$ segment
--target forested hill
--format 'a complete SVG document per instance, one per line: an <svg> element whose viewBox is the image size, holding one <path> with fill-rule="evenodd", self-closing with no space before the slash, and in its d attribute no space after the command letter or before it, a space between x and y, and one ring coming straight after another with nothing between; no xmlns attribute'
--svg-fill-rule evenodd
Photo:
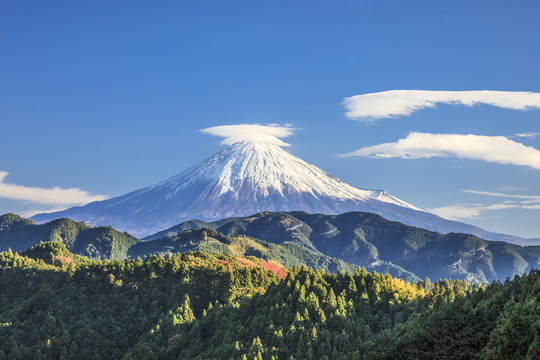
<svg viewBox="0 0 540 360"><path fill-rule="evenodd" d="M43 243L23 253L0 252L0 359L265 359L538 359L540 355L538 296L540 292L540 274L537 270L511 281L483 286L454 281L406 283L387 274L370 273L361 268L356 271L336 274L299 267L267 270L262 261L200 252L131 260L92 260L71 254L62 243Z"/></svg>
<svg viewBox="0 0 540 360"><path fill-rule="evenodd" d="M110 227L89 227L83 222L76 222L69 219L58 219L42 225L36 225L32 220L28 220L12 214L0 215L0 250L23 251L41 242L55 241L64 244L68 250L76 254L86 256L95 259L120 259L140 257L144 258L149 255L165 255L172 253L202 250L209 253L231 255L244 257L249 256L254 256L278 263L283 266L304 265L318 269L327 269L333 272L342 271L355 271L357 266L289 242L279 245L244 236L226 236L211 229L193 231L189 230L170 238L165 238L152 241L144 242L126 233L122 233ZM407 281L419 280L415 275L388 265L381 264L373 269L380 271L391 271L402 275Z"/></svg>
<svg viewBox="0 0 540 360"><path fill-rule="evenodd" d="M369 271L388 272L393 276L412 281L428 278L434 280L445 278L487 283L523 274L540 266L540 246L522 246L501 242L485 241L473 235L463 234L442 234L386 220L377 214L357 212L335 215L308 214L304 212L265 212L248 217L226 219L211 223L194 220L162 232L171 236L144 242L126 233L119 232L110 227L89 227L84 223L62 218L40 226L15 215L7 214L0 217L0 250L22 251L42 241L60 241L74 253L98 259L120 259L124 258L200 250L211 253L241 256L255 256L287 266L300 265L333 271L355 271L356 266L363 266Z"/></svg>
<svg viewBox="0 0 540 360"><path fill-rule="evenodd" d="M263 212L249 217L225 219L218 222L207 223L199 221L184 223L156 234L156 236L171 235L190 226L200 227L211 227L228 236L241 234L276 244L287 242L297 244L331 257L353 264L376 270L376 266L384 265L392 275L410 278L410 274L422 279L428 277L436 280L441 278L464 279L471 281L489 282L523 274L531 269L540 267L540 246L522 246L501 242L486 241L473 235L455 233L443 234L390 221L374 213L354 212L337 215L310 214L303 212Z"/></svg>
<svg viewBox="0 0 540 360"><path fill-rule="evenodd" d="M166 256L171 253L193 251L202 251L214 254L222 254L241 257L254 256L269 261L276 262L283 266L290 267L294 265L304 265L311 268L327 270L332 272L343 271L355 271L357 266L345 262L291 242L287 242L280 244L275 244L242 235L226 236L213 229L206 228L198 230L187 230L174 236L135 244L128 250L128 256L134 258L138 256L145 257L150 254ZM377 266L377 271L386 271L392 269L401 274L409 281L419 280L415 275L387 266Z"/></svg>
<svg viewBox="0 0 540 360"><path fill-rule="evenodd" d="M37 225L32 221L13 214L5 214L0 217L0 250L23 251L41 242L55 241L63 243L71 252L81 255L99 259L126 259L128 249L141 240L126 233L120 232L109 226L93 227L88 226L83 222L76 222L66 218L54 220L45 224Z"/></svg>

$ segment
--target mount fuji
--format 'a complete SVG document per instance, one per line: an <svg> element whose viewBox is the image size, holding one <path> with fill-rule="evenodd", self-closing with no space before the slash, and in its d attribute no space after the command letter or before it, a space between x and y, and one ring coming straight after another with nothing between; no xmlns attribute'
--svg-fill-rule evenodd
<svg viewBox="0 0 540 360"><path fill-rule="evenodd" d="M37 214L31 218L37 222L41 223L64 217L94 225L110 225L117 229L139 236L148 235L187 220L196 219L208 221L232 217L246 216L263 211L304 211L312 213L337 214L353 211L374 212L388 219L444 233L453 232L471 233L486 239L519 242L524 239L506 235L491 233L471 225L444 219L424 211L381 190L366 190L351 185L283 150L280 145L270 142L245 140L235 142L208 159L177 175L157 184L117 197L57 212Z"/></svg>

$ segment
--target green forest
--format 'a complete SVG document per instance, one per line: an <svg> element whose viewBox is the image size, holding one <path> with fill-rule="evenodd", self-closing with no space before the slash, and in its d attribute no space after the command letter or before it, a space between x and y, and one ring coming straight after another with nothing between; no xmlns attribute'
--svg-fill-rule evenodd
<svg viewBox="0 0 540 360"><path fill-rule="evenodd" d="M254 257L211 254L202 251L149 256L144 259L100 260L74 255L60 242L46 242L19 253L10 250L0 253L0 359L343 359L540 359L540 271L532 270L527 274L487 285L456 280L406 282L387 273L368 272L365 268L337 273L300 266L284 268L275 263Z"/></svg>
<svg viewBox="0 0 540 360"><path fill-rule="evenodd" d="M540 246L523 246L503 242L487 241L470 234L442 234L387 220L376 214L353 212L337 215L310 214L303 212L264 212L247 217L224 219L210 223L197 220L189 221L141 240L125 232L119 231L109 226L91 226L65 218L38 225L34 221L12 214L0 215L0 251L11 250L21 252L41 242L53 241L63 243L70 252L94 259L122 260L153 255L167 256L178 252L197 251L235 256L253 256L288 267L305 265L310 268L354 273L358 267L391 275L409 282L416 282L428 278L434 281L441 279L458 279L470 282L490 283L526 273L540 266Z"/></svg>

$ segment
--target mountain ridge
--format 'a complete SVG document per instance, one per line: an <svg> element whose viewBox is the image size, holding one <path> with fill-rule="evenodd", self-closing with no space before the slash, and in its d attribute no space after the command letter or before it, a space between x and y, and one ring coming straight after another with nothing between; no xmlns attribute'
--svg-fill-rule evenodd
<svg viewBox="0 0 540 360"><path fill-rule="evenodd" d="M120 258L153 255L168 256L177 252L194 251L198 250L215 253L232 254L239 256L255 256L284 265L304 264L311 267L337 271L362 266L371 271L386 272L409 281L417 281L426 277L436 280L440 278L459 279L485 283L519 275L529 270L540 266L540 246L522 246L503 242L487 241L473 235L456 233L442 234L392 221L372 213L353 212L337 215L309 214L305 212L264 212L248 217L230 219L211 224L200 221L189 222L197 230L185 229L182 233L149 241L141 241L127 234L105 227L92 228L68 219L57 220L40 226L21 218L20 223L31 229L47 229L55 231L36 231L42 237L30 237L37 243L50 240L63 242L77 253L96 258ZM24 232L5 229L0 232L0 239L11 239L7 241L0 241L0 250L7 250L9 244L16 243ZM82 228L86 235L82 237L75 230L71 236L64 235L62 239L54 235L59 233L54 224L64 224L62 228ZM95 245L90 237L94 234ZM63 230L62 234L72 234ZM216 225L217 230L210 227Z"/></svg>
<svg viewBox="0 0 540 360"><path fill-rule="evenodd" d="M192 222L198 226L213 228L226 236L244 235L275 244L293 242L331 257L339 258L346 262L370 269L384 263L396 266L414 274L419 278L457 278L472 281L489 282L497 279L501 280L540 266L540 246L524 246L498 241L488 241L471 234L455 233L443 234L385 219L377 214L358 212L353 212L337 215L310 214L305 212L264 212L247 217L221 220L219 224ZM157 234L175 233L169 229ZM389 271L395 276L401 275Z"/></svg>
<svg viewBox="0 0 540 360"><path fill-rule="evenodd" d="M23 251L42 242L59 242L64 244L67 249L80 255L96 258L121 259L127 257L127 249L140 240L127 233L122 233L109 226L92 227L83 222L77 222L67 218L56 219L50 222L39 225L31 220L25 219L17 215L8 213L0 216L0 249L5 250L9 248L13 251Z"/></svg>
<svg viewBox="0 0 540 360"><path fill-rule="evenodd" d="M498 240L529 245L537 241L524 239L509 235L492 233L474 226L441 218L434 214L426 212L382 190L365 190L349 184L321 169L290 154L275 144L245 141L234 143L211 157L167 180L120 196L57 212L38 214L31 218L40 224L58 218L67 217L77 221L85 221L91 225L110 225L117 229L142 237L173 226L183 221L194 219L209 221L238 216L247 216L264 211L306 211L311 213L338 214L354 211L373 212L391 220L443 233L458 232L471 233L489 240Z"/></svg>

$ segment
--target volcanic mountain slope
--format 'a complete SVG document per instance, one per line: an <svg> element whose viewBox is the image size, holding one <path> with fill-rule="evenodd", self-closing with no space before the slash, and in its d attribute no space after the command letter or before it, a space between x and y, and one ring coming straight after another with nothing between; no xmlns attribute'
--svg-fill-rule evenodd
<svg viewBox="0 0 540 360"><path fill-rule="evenodd" d="M290 154L274 143L242 141L234 143L215 155L193 167L163 182L114 198L68 209L64 211L36 215L32 219L40 223L63 217L67 217L93 225L109 225L142 237L177 224L183 221L197 218L205 221L237 216L246 216L263 211L306 211L311 213L336 214L352 211L363 211L376 213L388 219L445 233L452 232L472 233L487 239L515 242L514 238L489 233L473 226L443 219L433 214L421 210L381 190L369 190L361 189L344 182L325 171Z"/></svg>

